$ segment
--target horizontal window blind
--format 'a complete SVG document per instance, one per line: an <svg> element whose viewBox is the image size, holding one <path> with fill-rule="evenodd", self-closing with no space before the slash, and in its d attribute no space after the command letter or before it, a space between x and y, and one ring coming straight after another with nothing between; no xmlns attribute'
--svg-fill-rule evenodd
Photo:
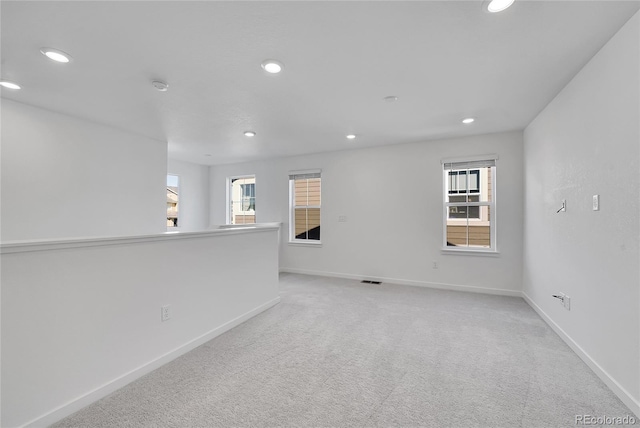
<svg viewBox="0 0 640 428"><path fill-rule="evenodd" d="M492 167L496 165L495 159L488 159L484 160L480 160L461 162L447 162L443 163L444 170L470 169L477 169L481 168Z"/></svg>
<svg viewBox="0 0 640 428"><path fill-rule="evenodd" d="M293 173L289 173L289 179L292 180L308 179L321 178L321 172L319 171L317 172Z"/></svg>

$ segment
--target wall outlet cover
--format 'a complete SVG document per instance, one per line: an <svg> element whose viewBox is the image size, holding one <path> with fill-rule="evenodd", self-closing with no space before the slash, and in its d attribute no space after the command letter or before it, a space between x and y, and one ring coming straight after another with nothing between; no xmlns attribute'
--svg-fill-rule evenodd
<svg viewBox="0 0 640 428"><path fill-rule="evenodd" d="M162 322L167 321L170 319L171 319L171 312L170 305L166 305L161 307L161 320Z"/></svg>

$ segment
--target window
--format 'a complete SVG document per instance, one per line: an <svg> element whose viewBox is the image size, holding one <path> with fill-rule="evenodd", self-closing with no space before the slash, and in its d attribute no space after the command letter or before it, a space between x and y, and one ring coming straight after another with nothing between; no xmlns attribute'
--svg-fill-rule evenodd
<svg viewBox="0 0 640 428"><path fill-rule="evenodd" d="M480 186L480 169L472 170L450 170L448 173L449 189L448 193L449 197L449 202L462 203L469 201L474 202L479 202ZM451 206L448 214L450 219L457 218L467 218L480 219L480 208L477 206Z"/></svg>
<svg viewBox="0 0 640 428"><path fill-rule="evenodd" d="M256 223L255 188L255 176L238 177L228 178L229 189L228 208L228 213L227 224L249 224Z"/></svg>
<svg viewBox="0 0 640 428"><path fill-rule="evenodd" d="M255 183L250 183L246 184L240 184L242 196L242 211L255 211Z"/></svg>
<svg viewBox="0 0 640 428"><path fill-rule="evenodd" d="M292 173L289 175L290 193L290 242L320 243L321 179L321 175L320 171L306 171L299 173Z"/></svg>
<svg viewBox="0 0 640 428"><path fill-rule="evenodd" d="M168 174L167 177L167 229L177 228L179 225L179 219L178 215L179 211L179 207L178 203L179 199L179 177L176 175L172 175Z"/></svg>
<svg viewBox="0 0 640 428"><path fill-rule="evenodd" d="M444 193L444 248L454 250L496 251L495 198L496 168L496 155L488 159L459 162L451 162L443 161Z"/></svg>

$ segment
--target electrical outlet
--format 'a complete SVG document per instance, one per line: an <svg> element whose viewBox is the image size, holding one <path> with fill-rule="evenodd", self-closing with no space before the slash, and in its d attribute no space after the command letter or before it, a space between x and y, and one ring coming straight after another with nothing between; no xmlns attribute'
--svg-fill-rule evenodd
<svg viewBox="0 0 640 428"><path fill-rule="evenodd" d="M567 295L565 295L563 300L563 304L565 308L565 309L570 310L571 308L571 297Z"/></svg>
<svg viewBox="0 0 640 428"><path fill-rule="evenodd" d="M598 211L599 209L599 195L593 195L592 204L593 208L593 211Z"/></svg>
<svg viewBox="0 0 640 428"><path fill-rule="evenodd" d="M338 217L338 222L347 222L347 217L348 216L342 215Z"/></svg>
<svg viewBox="0 0 640 428"><path fill-rule="evenodd" d="M433 269L438 269L438 263L437 261L433 261L432 266Z"/></svg>
<svg viewBox="0 0 640 428"><path fill-rule="evenodd" d="M162 322L167 321L170 319L171 319L171 310L170 305L166 305L161 307L161 320Z"/></svg>

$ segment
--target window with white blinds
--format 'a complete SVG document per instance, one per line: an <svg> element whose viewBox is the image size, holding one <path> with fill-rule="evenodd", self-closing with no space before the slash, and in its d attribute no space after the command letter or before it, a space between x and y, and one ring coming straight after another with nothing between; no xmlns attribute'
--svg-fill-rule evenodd
<svg viewBox="0 0 640 428"><path fill-rule="evenodd" d="M289 176L290 200L290 242L320 243L321 197L321 172L318 170L309 171L291 172Z"/></svg>
<svg viewBox="0 0 640 428"><path fill-rule="evenodd" d="M482 159L458 160L442 161L444 186L444 209L443 221L444 225L443 246L449 250L496 251L496 212L495 208L496 190L496 162L497 156L493 155Z"/></svg>

